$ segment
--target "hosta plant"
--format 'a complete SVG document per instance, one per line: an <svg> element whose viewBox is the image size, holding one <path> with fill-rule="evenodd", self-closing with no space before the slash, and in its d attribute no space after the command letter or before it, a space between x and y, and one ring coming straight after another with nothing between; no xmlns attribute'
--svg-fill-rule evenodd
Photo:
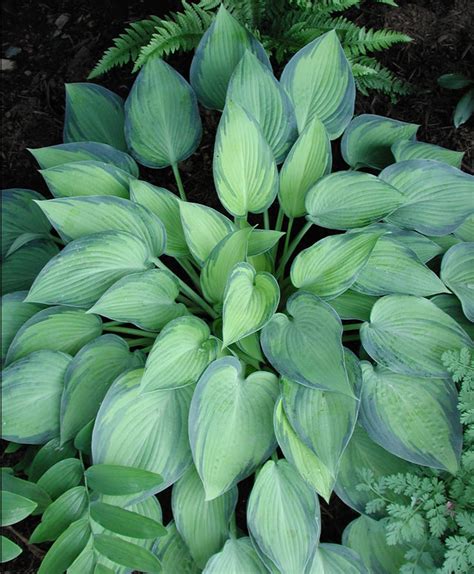
<svg viewBox="0 0 474 574"><path fill-rule="evenodd" d="M320 497L331 504L338 497L363 516L374 493L359 490L360 470L370 471L373 478L425 468L436 469L441 480L459 473L462 438L457 389L441 356L446 351L472 347L474 179L460 170L461 154L415 140L418 126L374 115L353 116L355 92L351 68L333 31L304 46L286 65L279 81L274 76L263 45L224 10L197 48L190 72L190 83L159 57L146 61L126 100L91 82L67 86L64 143L32 151L54 199L44 199L32 190L15 189L3 191L3 438L23 456L13 469L3 470L5 497L23 497L13 517L19 520L31 512L43 514L30 539L31 544L52 543L38 573L109 574L114 572L315 574L325 572L396 572L400 550L393 547L378 557L376 539L382 513L359 523L342 543L321 543ZM201 127L199 104L223 110L215 140L213 166L215 188L223 211L188 201L178 164L199 150ZM173 169L178 194L140 179L139 166ZM332 149L342 134L341 153L348 167L333 169ZM164 527L160 504L165 505L167 519ZM8 547L4 559L18 552Z"/></svg>

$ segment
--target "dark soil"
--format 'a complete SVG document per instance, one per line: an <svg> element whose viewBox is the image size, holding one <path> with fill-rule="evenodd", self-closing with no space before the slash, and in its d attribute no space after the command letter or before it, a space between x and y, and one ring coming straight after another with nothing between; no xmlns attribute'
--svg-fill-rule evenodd
<svg viewBox="0 0 474 574"><path fill-rule="evenodd" d="M1 71L2 115L2 135L1 156L3 187L23 187L35 189L49 195L33 159L25 149L53 145L61 142L64 107L64 83L84 81L93 65L128 22L145 17L150 14L162 15L180 4L175 0L136 0L128 5L108 0L2 0L2 58L8 60L13 69ZM408 34L414 39L412 43L391 49L380 56L382 62L414 85L414 92L393 105L387 97L378 94L357 99L357 113L374 113L420 124L419 139L465 152L463 170L473 173L474 169L474 141L473 120L456 130L452 124L452 114L460 93L439 88L435 79L441 74L458 71L472 74L473 52L474 6L470 0L399 0L399 10L373 2L353 12L358 23L370 27L390 27ZM217 114L203 110L204 138L198 153L182 164L184 183L189 199L220 208L213 188L211 164L213 139L218 119ZM345 525L356 515L333 496L330 506L323 504L323 540L338 542ZM35 524L33 519L16 526L20 538L11 532L7 534L26 550L14 563L6 564L4 572L36 572L39 562L38 558L25 543ZM126 97L133 80L129 68L121 68L100 79L100 83ZM170 170L143 170L142 177L156 184L175 189ZM241 528L245 522L245 506L252 480L247 480L242 484L237 518ZM190 55L171 57L171 63L186 76L190 65ZM170 518L169 494L164 493L160 496L166 520Z"/></svg>

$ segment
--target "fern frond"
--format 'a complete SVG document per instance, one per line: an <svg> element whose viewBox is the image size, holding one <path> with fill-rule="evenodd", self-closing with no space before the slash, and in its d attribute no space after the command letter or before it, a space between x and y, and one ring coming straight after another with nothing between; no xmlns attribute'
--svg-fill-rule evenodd
<svg viewBox="0 0 474 574"><path fill-rule="evenodd" d="M265 0L241 0L237 2L234 0L228 0L225 5L237 20L251 30L255 30L259 29L263 20L269 4L272 3Z"/></svg>
<svg viewBox="0 0 474 574"><path fill-rule="evenodd" d="M405 34L393 30L385 29L376 30L370 29L366 30L365 27L345 30L342 40L343 45L347 52L352 56L365 55L368 53L387 49L395 44L411 42L412 38Z"/></svg>
<svg viewBox="0 0 474 574"><path fill-rule="evenodd" d="M113 46L106 50L99 61L90 73L87 79L93 79L107 72L113 68L118 66L122 66L136 59L142 47L150 41L154 30L160 20L157 16L152 16L148 19L134 22L127 27L123 33L113 40Z"/></svg>
<svg viewBox="0 0 474 574"><path fill-rule="evenodd" d="M409 94L412 89L410 84L397 76L387 68L383 66L374 58L364 56L360 56L356 58L348 57L353 67L354 65L367 67L373 69L375 73L369 74L355 75L356 84L360 92L367 96L370 90L376 90L389 95L393 103L401 96Z"/></svg>

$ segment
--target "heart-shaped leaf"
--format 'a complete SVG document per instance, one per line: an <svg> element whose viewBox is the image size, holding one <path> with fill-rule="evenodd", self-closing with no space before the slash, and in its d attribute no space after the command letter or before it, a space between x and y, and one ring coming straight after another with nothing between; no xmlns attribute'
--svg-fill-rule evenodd
<svg viewBox="0 0 474 574"><path fill-rule="evenodd" d="M207 500L215 499L252 473L271 453L275 447L275 439L273 431L273 411L279 390L277 377L269 372L257 371L245 378L243 367L237 358L225 357L212 363L201 376L194 393L189 415L189 436L195 464L204 486Z"/></svg>
<svg viewBox="0 0 474 574"><path fill-rule="evenodd" d="M247 574L268 574L268 570L258 556L249 537L244 537L240 538L230 538L225 544L222 550L210 558L202 574L219 574L223 572L227 574L239 574L243 572Z"/></svg>
<svg viewBox="0 0 474 574"><path fill-rule="evenodd" d="M429 159L439 161L460 169L464 153L448 149L432 144L411 140L401 140L392 145L391 150L394 157L397 162L413 159Z"/></svg>
<svg viewBox="0 0 474 574"><path fill-rule="evenodd" d="M474 242L468 243L461 243L450 248L443 257L441 268L441 277L448 287L454 292L461 302L465 316L472 322L474 322Z"/></svg>

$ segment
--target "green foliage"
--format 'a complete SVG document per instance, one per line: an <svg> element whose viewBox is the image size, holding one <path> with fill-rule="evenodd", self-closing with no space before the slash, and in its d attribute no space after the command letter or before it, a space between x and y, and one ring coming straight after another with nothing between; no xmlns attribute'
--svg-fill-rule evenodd
<svg viewBox="0 0 474 574"><path fill-rule="evenodd" d="M438 78L438 83L441 87L452 90L460 90L468 88L458 102L453 113L453 122L455 127L457 128L468 121L474 112L474 87L473 89L474 80L460 73L451 73L443 75Z"/></svg>

